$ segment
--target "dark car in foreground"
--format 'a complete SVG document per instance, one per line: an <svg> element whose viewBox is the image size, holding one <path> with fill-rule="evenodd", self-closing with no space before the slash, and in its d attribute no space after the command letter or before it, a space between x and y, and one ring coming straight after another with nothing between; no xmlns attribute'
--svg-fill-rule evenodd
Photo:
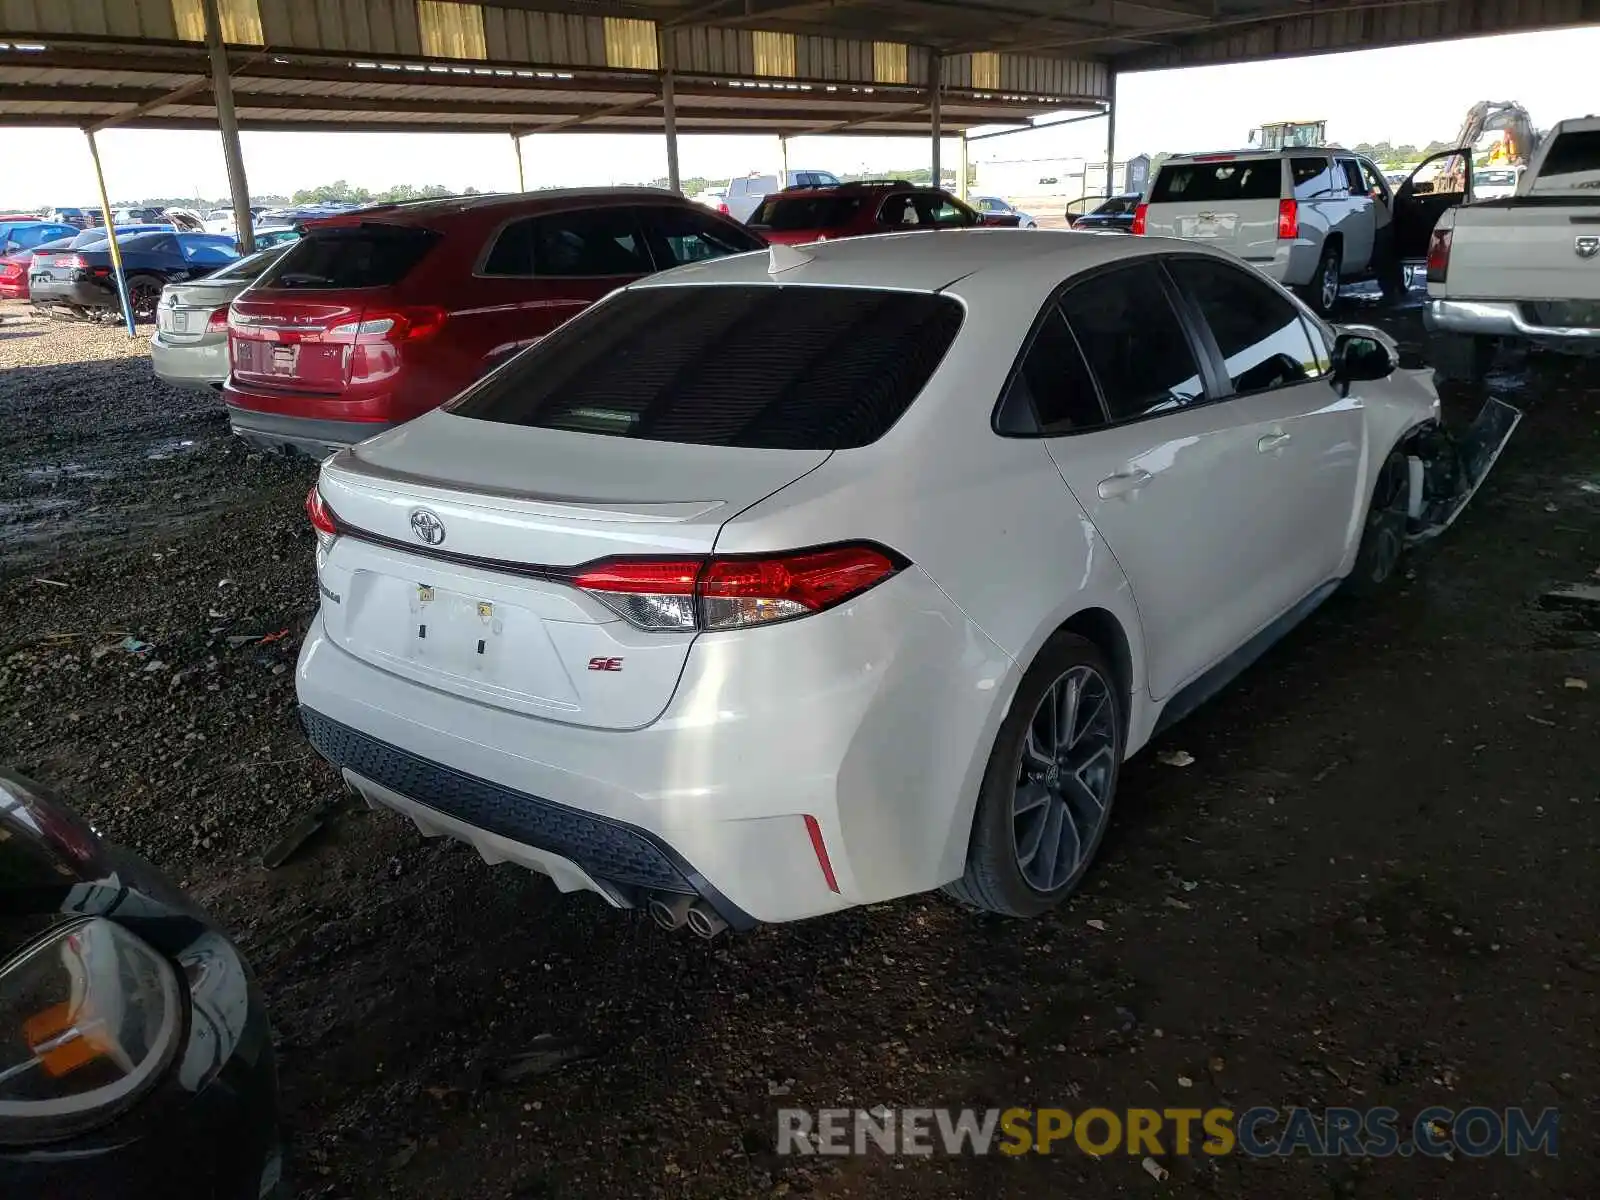
<svg viewBox="0 0 1600 1200"><path fill-rule="evenodd" d="M229 309L230 372L223 391L233 429L246 440L266 448L298 450L320 457L427 412L615 289L659 270L761 248L764 242L749 230L674 193L654 189L624 188L463 197L380 206L318 220Z"/></svg>
<svg viewBox="0 0 1600 1200"><path fill-rule="evenodd" d="M1141 197L1139 193L1129 193L1124 195L1106 198L1090 211L1075 216L1069 211L1066 215L1070 227L1079 230L1095 230L1128 233L1132 231L1135 216Z"/></svg>
<svg viewBox="0 0 1600 1200"><path fill-rule="evenodd" d="M767 196L750 220L748 226L772 243L797 244L876 234L985 226L1018 227L1022 216L1016 212L982 214L942 190L897 180L855 182L826 187L795 187Z"/></svg>
<svg viewBox="0 0 1600 1200"><path fill-rule="evenodd" d="M256 985L236 949L212 921L145 860L103 840L75 813L37 783L0 768L0 1196L44 1200L146 1200L180 1196L197 1200L254 1200L282 1194L275 1069L269 1027Z"/></svg>
<svg viewBox="0 0 1600 1200"><path fill-rule="evenodd" d="M168 283L202 277L238 259L232 238L218 235L154 231L118 239L130 305L136 320L154 321L162 290ZM76 250L35 256L30 266L30 300L38 306L61 306L95 315L122 311L110 247L103 239Z"/></svg>

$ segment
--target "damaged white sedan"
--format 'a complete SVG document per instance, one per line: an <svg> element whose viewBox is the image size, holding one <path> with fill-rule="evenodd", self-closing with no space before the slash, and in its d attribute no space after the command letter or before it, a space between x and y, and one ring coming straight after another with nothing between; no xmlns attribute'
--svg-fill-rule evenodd
<svg viewBox="0 0 1600 1200"><path fill-rule="evenodd" d="M1370 591L1392 575L1404 544L1453 521L1515 426L1516 411L1496 406L1462 442L1440 431L1438 397L1376 329L1333 330L1258 272L1192 243L1047 232L974 231L852 239L692 265L623 288L438 411L332 457L310 498L322 604L297 666L298 695L311 741L366 798L480 850L706 936L943 887L971 905L1023 917L1046 911L1078 886L1104 834L1123 760L1243 668L1340 585Z"/></svg>

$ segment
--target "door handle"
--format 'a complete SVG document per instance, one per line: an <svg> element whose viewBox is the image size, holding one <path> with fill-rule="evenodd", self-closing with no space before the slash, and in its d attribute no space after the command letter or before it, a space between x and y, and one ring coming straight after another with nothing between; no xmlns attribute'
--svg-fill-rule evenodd
<svg viewBox="0 0 1600 1200"><path fill-rule="evenodd" d="M1097 490L1101 499L1108 500L1130 494L1141 488L1153 478L1151 473L1142 469L1136 469L1131 472L1115 474L1099 482Z"/></svg>
<svg viewBox="0 0 1600 1200"><path fill-rule="evenodd" d="M1283 432L1279 432L1263 436L1258 440L1257 447L1259 453L1268 453L1281 448L1292 440L1290 434Z"/></svg>

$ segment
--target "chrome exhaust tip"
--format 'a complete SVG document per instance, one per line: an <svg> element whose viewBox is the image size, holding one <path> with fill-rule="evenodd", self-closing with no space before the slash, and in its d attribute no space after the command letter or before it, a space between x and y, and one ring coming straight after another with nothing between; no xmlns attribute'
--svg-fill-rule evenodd
<svg viewBox="0 0 1600 1200"><path fill-rule="evenodd" d="M659 895L652 895L648 902L647 909L652 920L664 930L674 931L682 927L688 919L694 900L692 896L676 895L669 896Z"/></svg>
<svg viewBox="0 0 1600 1200"><path fill-rule="evenodd" d="M694 900L690 905L687 912L687 923L691 931L701 938L712 939L728 928L728 922L701 900Z"/></svg>

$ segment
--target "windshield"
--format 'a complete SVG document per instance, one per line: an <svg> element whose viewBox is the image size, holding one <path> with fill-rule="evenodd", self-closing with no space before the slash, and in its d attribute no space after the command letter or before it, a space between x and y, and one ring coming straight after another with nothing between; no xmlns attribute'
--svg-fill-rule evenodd
<svg viewBox="0 0 1600 1200"><path fill-rule="evenodd" d="M873 443L901 417L936 370L960 327L964 313L958 301L937 294L816 286L724 285L640 288L617 293L526 351L448 407L458 416L506 424L666 442L785 449L845 449Z"/></svg>

